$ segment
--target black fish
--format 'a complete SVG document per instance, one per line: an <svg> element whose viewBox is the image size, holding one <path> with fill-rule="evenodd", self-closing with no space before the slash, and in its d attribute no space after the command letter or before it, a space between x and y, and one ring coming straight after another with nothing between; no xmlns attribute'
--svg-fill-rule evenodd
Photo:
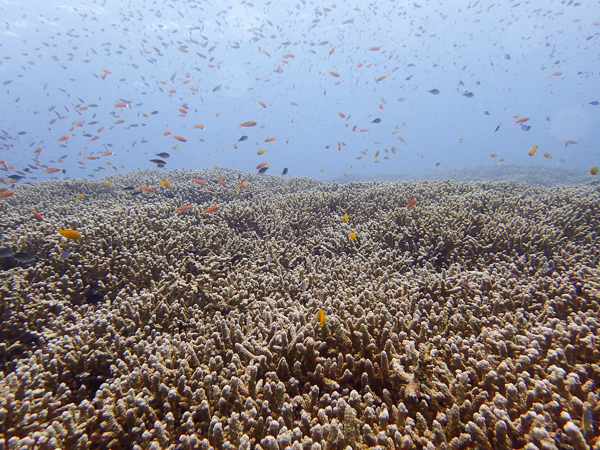
<svg viewBox="0 0 600 450"><path fill-rule="evenodd" d="M380 123L381 121L381 119L379 118L374 119L371 123Z"/></svg>
<svg viewBox="0 0 600 450"><path fill-rule="evenodd" d="M0 258L5 258L10 257L14 255L14 252L9 248L1 248L0 251Z"/></svg>
<svg viewBox="0 0 600 450"><path fill-rule="evenodd" d="M474 94L472 92L466 91L462 94L462 95L468 98L470 98L474 97Z"/></svg>
<svg viewBox="0 0 600 450"><path fill-rule="evenodd" d="M528 125L522 124L521 127L522 130L525 131L529 131L531 127L532 126Z"/></svg>
<svg viewBox="0 0 600 450"><path fill-rule="evenodd" d="M428 91L430 93L434 95L437 95L441 92L437 89L432 89Z"/></svg>
<svg viewBox="0 0 600 450"><path fill-rule="evenodd" d="M170 154L165 152L160 152L162 153L156 153L156 156L159 156L161 158L165 158L165 159L170 157Z"/></svg>
<svg viewBox="0 0 600 450"><path fill-rule="evenodd" d="M588 104L595 106L596 106L600 104L600 102L598 101L593 101Z"/></svg>
<svg viewBox="0 0 600 450"><path fill-rule="evenodd" d="M14 181L18 181L26 177L18 175L14 175L14 174L9 176L9 181L13 182Z"/></svg>
<svg viewBox="0 0 600 450"><path fill-rule="evenodd" d="M288 168L284 168L282 172L282 176L285 176L288 172Z"/></svg>
<svg viewBox="0 0 600 450"><path fill-rule="evenodd" d="M166 162L160 159L150 159L149 161L153 163L158 164L166 165Z"/></svg>
<svg viewBox="0 0 600 450"><path fill-rule="evenodd" d="M258 170L258 173L260 174L264 174L269 168L268 165L267 167L263 167Z"/></svg>
<svg viewBox="0 0 600 450"><path fill-rule="evenodd" d="M248 138L248 136L244 135L240 137L238 141L246 141Z"/></svg>
<svg viewBox="0 0 600 450"><path fill-rule="evenodd" d="M135 190L135 187L133 186L127 186L122 188L123 191L128 191Z"/></svg>
<svg viewBox="0 0 600 450"><path fill-rule="evenodd" d="M36 257L32 254L27 252L18 252L13 255L14 259L20 262L24 262L24 263L33 261Z"/></svg>
<svg viewBox="0 0 600 450"><path fill-rule="evenodd" d="M501 125L500 123L496 128L494 132L496 132L500 129Z"/></svg>

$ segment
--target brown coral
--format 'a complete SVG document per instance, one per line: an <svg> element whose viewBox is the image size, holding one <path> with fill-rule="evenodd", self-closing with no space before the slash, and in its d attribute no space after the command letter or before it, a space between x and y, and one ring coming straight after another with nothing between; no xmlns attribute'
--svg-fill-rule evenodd
<svg viewBox="0 0 600 450"><path fill-rule="evenodd" d="M450 182L325 184L312 180L246 176L252 200L208 185L204 190L190 184L191 171L170 174L172 196L138 197L88 181L70 181L86 188L86 203L60 202L66 187L59 181L19 187L20 208L4 209L8 243L37 255L33 264L16 264L0 273L2 323L0 327L0 430L5 447L90 448L309 448L317 443L323 448L522 448L529 444L544 448L598 444L598 435L580 432L582 413L589 408L598 420L599 350L599 193L590 187L545 188L513 183L454 183ZM115 186L159 182L158 172L137 172L114 177ZM53 208L43 212L48 221L37 223L21 220L21 213L42 199ZM198 212L210 203L222 206L214 215L174 213L178 205L198 204ZM81 243L64 242L55 231L66 223L85 235ZM321 329L314 315L320 307L326 312L326 324ZM67 247L73 254L66 262L56 258ZM414 208L401 207L412 197L420 200ZM237 177L233 171L220 171L220 179ZM355 242L347 238L350 228L360 236ZM298 286L306 279L311 287L302 293ZM344 211L351 217L348 225L341 222Z"/></svg>

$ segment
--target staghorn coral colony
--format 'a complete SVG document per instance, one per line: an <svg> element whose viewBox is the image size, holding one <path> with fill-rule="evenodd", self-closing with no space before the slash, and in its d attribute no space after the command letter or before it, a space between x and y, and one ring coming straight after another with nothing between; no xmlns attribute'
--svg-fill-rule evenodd
<svg viewBox="0 0 600 450"><path fill-rule="evenodd" d="M2 203L3 247L32 253L36 259L24 264L11 257L0 259L0 294L0 448L269 449L582 449L599 448L600 343L599 190L593 186L545 188L510 182L483 183L425 182L325 184L317 181L245 174L248 186L236 192L237 171L169 172L170 187L158 187L166 173L145 171L113 176L114 185L82 180L56 181L16 187L16 194ZM69 241L57 233L58 228L76 229L84 237ZM121 190L127 185L155 187L156 193ZM214 214L201 213L211 205L221 206ZM325 311L325 324L320 327L317 310ZM208 181L218 177L229 183L230 187ZM205 179L205 187L191 182L192 177ZM33 209L45 217L40 222L31 215ZM405 208L410 199L418 199L414 208ZM195 208L177 212L184 204Z"/></svg>

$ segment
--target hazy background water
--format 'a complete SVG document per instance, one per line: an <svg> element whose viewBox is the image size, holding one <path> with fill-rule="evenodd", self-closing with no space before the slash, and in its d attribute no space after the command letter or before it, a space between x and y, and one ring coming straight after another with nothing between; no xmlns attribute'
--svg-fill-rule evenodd
<svg viewBox="0 0 600 450"><path fill-rule="evenodd" d="M527 2L444 1L322 2L237 2L0 1L2 21L0 79L3 100L0 139L0 158L11 168L1 171L2 178L20 172L30 179L58 177L99 177L140 168L152 168L155 153L169 152L166 169L222 166L253 172L259 163L270 162L269 173L278 174L287 166L291 176L314 176L325 180L399 173L410 174L478 166L535 165L576 169L593 180L586 170L599 165L600 105L589 104L600 101L599 7L593 2L535 0ZM528 116L529 132L512 123ZM48 175L42 170L57 167L62 171ZM238 127L246 121L258 122L254 127ZM540 147L533 157L527 155L533 145ZM184 137L188 142L178 142L172 135ZM578 142L565 147L565 140ZM123 101L129 106L114 108Z"/></svg>

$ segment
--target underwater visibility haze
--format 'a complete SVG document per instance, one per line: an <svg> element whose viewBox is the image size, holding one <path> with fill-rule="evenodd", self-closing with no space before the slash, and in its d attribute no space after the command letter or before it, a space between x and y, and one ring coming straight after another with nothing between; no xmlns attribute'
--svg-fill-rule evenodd
<svg viewBox="0 0 600 450"><path fill-rule="evenodd" d="M221 2L108 2L3 1L0 7L2 15L0 79L4 96L0 137L3 182L42 180L51 177L100 177L120 171L157 167L151 159L162 160L164 169L226 167L251 172L261 163L269 162L268 173L279 174L287 166L290 176L308 176L328 180L346 175L413 174L438 170L508 163L576 168L585 171L599 165L600 63L598 6L595 2L535 1L524 2L442 1L412 2Z"/></svg>

